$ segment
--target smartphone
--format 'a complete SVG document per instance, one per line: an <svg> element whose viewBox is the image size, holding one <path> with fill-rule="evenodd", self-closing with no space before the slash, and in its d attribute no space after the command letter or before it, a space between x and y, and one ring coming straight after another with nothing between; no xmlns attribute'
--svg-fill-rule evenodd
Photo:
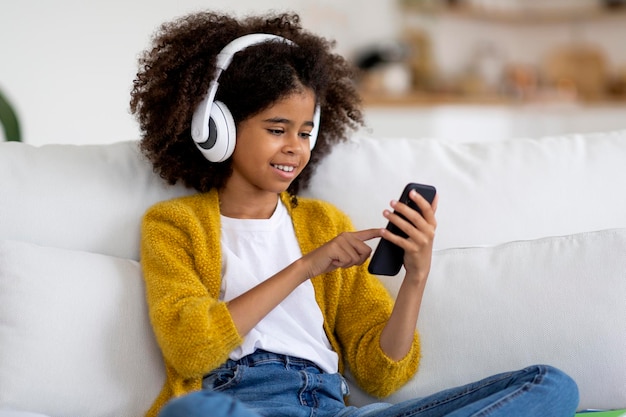
<svg viewBox="0 0 626 417"><path fill-rule="evenodd" d="M370 273L378 275L392 276L398 273L403 263L404 250L398 246L383 238L381 238L371 259L368 268ZM424 197L431 205L436 194L436 190L434 186L415 183L408 183L404 189L400 197L399 201L409 206L421 214L421 210L417 206L409 197L410 190L414 190ZM408 236L405 233L392 223L388 222L386 228L393 233L405 238ZM402 214L397 213L403 218L406 219Z"/></svg>

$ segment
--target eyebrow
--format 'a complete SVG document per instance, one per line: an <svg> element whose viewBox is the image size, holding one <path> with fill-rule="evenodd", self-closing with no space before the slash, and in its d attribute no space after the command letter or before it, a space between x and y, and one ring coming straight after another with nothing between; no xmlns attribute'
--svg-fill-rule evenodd
<svg viewBox="0 0 626 417"><path fill-rule="evenodd" d="M293 124L294 123L290 120L285 118L277 117L272 117L274 118L265 119L264 122L271 123L289 124ZM312 121L308 121L303 124L309 126L314 127L314 123Z"/></svg>

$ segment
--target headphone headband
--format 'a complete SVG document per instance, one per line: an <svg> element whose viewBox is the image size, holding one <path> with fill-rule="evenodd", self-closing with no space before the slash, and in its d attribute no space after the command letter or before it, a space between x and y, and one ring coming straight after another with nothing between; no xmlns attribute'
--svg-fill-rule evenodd
<svg viewBox="0 0 626 417"><path fill-rule="evenodd" d="M222 162L231 156L234 149L236 138L234 121L230 112L224 104L218 101L214 101L219 84L218 80L222 72L228 68L235 54L251 46L267 42L284 42L293 46L295 44L291 41L278 35L258 33L243 36L235 39L226 45L218 54L216 58L216 74L210 84L206 95L196 108L193 115L191 125L191 135L198 148L208 160L215 162ZM310 135L311 150L315 144L319 129L320 111L319 106L316 105L314 117L314 128Z"/></svg>
<svg viewBox="0 0 626 417"><path fill-rule="evenodd" d="M291 41L278 35L257 33L255 34L249 34L235 39L229 43L218 53L217 58L216 65L218 69L225 70L230 64L234 55L239 52L251 46L271 41L282 42L292 45L295 44Z"/></svg>

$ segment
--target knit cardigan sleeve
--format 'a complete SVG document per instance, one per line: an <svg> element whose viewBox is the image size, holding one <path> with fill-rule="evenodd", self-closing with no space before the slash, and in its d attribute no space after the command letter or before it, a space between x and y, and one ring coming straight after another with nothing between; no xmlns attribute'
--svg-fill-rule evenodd
<svg viewBox="0 0 626 417"><path fill-rule="evenodd" d="M176 381L198 387L202 376L225 361L232 350L242 342L224 302L218 300L220 287L221 263L219 234L220 230L218 201L216 193L196 195L157 204L145 214L142 225L141 260L146 288L146 294L151 322L165 361L170 382ZM172 387L173 392L190 388Z"/></svg>
<svg viewBox="0 0 626 417"><path fill-rule="evenodd" d="M335 351L339 354L341 372L348 368L361 388L375 397L386 397L404 385L417 371L420 358L420 346L417 331L410 351L403 359L396 361L388 357L380 346L380 337L390 315L394 301L379 279L367 272L367 261L364 265L338 270L313 278L316 297L325 318L325 330ZM312 250L343 232L354 230L353 225L348 217L330 204L314 200L300 199L300 204L291 212L294 224L304 254Z"/></svg>

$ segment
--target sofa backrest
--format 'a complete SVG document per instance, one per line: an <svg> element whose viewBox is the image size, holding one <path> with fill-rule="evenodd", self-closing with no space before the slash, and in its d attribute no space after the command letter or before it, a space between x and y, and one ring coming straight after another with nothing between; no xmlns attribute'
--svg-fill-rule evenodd
<svg viewBox="0 0 626 417"><path fill-rule="evenodd" d="M0 144L0 239L9 239L25 241L41 245L98 253L137 260L139 256L139 221L145 210L153 203L190 192L181 186L167 186L152 170L151 166L141 155L135 142L123 142L107 145L46 145L37 147L21 143L6 142Z"/></svg>
<svg viewBox="0 0 626 417"><path fill-rule="evenodd" d="M383 226L385 222L381 213L409 181L427 183L436 186L440 195L436 249L483 245L626 226L626 176L623 171L626 158L626 130L610 133L458 144L428 139L358 137L337 146L318 168L310 187L302 194L328 200L349 214L358 228ZM21 240L44 245L138 259L139 223L143 212L154 202L193 192L179 185L170 186L157 176L138 151L136 142L123 142L107 145L46 145L38 147L17 143L0 143L0 239Z"/></svg>
<svg viewBox="0 0 626 417"><path fill-rule="evenodd" d="M513 139L496 142L468 143L453 143L432 139L358 138L338 146L320 165L306 194L331 201L350 215L357 228L382 226L386 223L381 214L382 210L389 207L389 200L398 198L403 186L409 181L433 184L439 191L439 204L437 214L438 226L435 249L490 245L517 240L533 239L626 226L626 131L529 139Z"/></svg>

